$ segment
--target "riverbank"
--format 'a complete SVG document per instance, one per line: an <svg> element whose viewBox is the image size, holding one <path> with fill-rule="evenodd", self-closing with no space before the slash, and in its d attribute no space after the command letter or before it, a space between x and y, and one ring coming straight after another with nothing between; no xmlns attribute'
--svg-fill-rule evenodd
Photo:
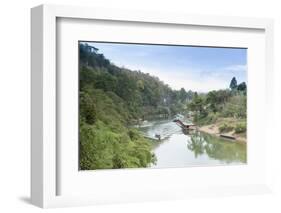
<svg viewBox="0 0 281 213"><path fill-rule="evenodd" d="M242 133L238 134L233 130L226 132L222 133L220 132L219 128L221 124L221 122L218 122L208 125L199 126L197 127L199 131L205 132L205 133L219 137L222 134L236 138L235 141L242 143L247 143L246 134L247 133Z"/></svg>

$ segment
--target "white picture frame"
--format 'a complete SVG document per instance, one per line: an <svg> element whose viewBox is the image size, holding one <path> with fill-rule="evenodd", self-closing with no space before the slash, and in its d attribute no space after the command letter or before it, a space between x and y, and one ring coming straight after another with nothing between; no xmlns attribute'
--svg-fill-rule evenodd
<svg viewBox="0 0 281 213"><path fill-rule="evenodd" d="M153 189L150 196L139 193L137 188L130 191L121 191L122 196L119 195L120 191L106 190L104 194L91 195L83 191L78 195L74 194L58 194L59 189L61 168L58 164L59 155L57 142L58 138L57 126L58 116L58 100L57 89L60 83L57 78L57 50L58 22L59 18L68 19L112 21L139 23L151 23L155 25L176 26L198 26L202 27L226 29L231 32L233 30L255 30L263 32L264 50L264 67L261 72L265 79L258 79L264 82L265 87L260 90L264 93L264 99L259 100L267 103L263 105L267 112L263 118L267 128L264 134L264 144L270 147L270 133L275 130L270 124L273 102L273 96L269 94L273 89L273 21L269 19L205 16L197 15L157 13L142 11L127 11L107 9L66 6L42 5L31 9L31 22L32 26L31 35L32 46L31 50L32 58L32 101L31 105L32 109L31 160L31 197L32 203L43 208L52 207L87 205L103 203L130 202L137 202L147 200L160 200L217 195L237 195L270 192L270 181L271 177L268 152L260 150L260 155L264 155L265 161L263 167L256 170L260 173L264 173L264 176L251 184L246 181L238 181L231 184L226 182L202 187L199 182L193 184L192 188L188 186L179 187L175 185L169 185L166 189L164 183L159 184L157 189ZM161 175L165 178L175 179L176 175L166 176L170 169L161 169L148 172L143 170L134 171L129 173L136 175ZM247 172L247 168L239 168L233 167L229 169L214 168L218 172ZM178 175L188 171L182 168L172 170ZM206 171L198 170L198 174L206 175ZM106 171L106 175L110 175L110 173L119 171ZM127 175L122 171L117 175ZM88 173L88 180L93 174Z"/></svg>

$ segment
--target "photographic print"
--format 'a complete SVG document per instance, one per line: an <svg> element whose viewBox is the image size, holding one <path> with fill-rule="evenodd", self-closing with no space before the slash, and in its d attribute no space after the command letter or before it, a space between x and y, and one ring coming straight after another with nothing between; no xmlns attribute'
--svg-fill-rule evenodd
<svg viewBox="0 0 281 213"><path fill-rule="evenodd" d="M208 47L180 45L117 43L86 41L78 41L79 55L79 170L115 169L128 168L174 168L196 166L234 165L247 163L247 48Z"/></svg>

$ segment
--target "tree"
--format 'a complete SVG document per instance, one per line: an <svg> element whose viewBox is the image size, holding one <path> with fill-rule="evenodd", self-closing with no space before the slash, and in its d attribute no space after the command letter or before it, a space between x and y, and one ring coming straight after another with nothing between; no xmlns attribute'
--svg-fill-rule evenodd
<svg viewBox="0 0 281 213"><path fill-rule="evenodd" d="M245 82L240 83L237 87L237 90L240 91L246 91L247 87Z"/></svg>
<svg viewBox="0 0 281 213"><path fill-rule="evenodd" d="M187 96L187 94L184 88L181 88L179 93L179 97L182 102L184 102L186 100Z"/></svg>
<svg viewBox="0 0 281 213"><path fill-rule="evenodd" d="M138 80L137 82L137 86L139 90L143 91L144 89L144 82L142 80Z"/></svg>
<svg viewBox="0 0 281 213"><path fill-rule="evenodd" d="M215 113L221 110L221 109L225 104L230 97L231 97L231 93L230 90L226 89L228 90L223 90L211 91L207 94L206 101L207 104L209 109L213 112Z"/></svg>
<svg viewBox="0 0 281 213"><path fill-rule="evenodd" d="M193 93L190 89L186 94L187 95L187 99L188 101L192 100L194 92Z"/></svg>
<svg viewBox="0 0 281 213"><path fill-rule="evenodd" d="M210 108L212 112L216 113L218 110L217 108L218 100L216 91L212 91L208 93L206 98L206 102L209 104L209 108Z"/></svg>
<svg viewBox="0 0 281 213"><path fill-rule="evenodd" d="M237 88L237 81L235 77L233 77L230 83L230 89L233 90Z"/></svg>
<svg viewBox="0 0 281 213"><path fill-rule="evenodd" d="M204 116L205 114L204 106L204 102L203 98L198 95L197 92L195 92L192 100L189 104L189 107L191 110L196 112L198 116Z"/></svg>
<svg viewBox="0 0 281 213"><path fill-rule="evenodd" d="M89 124L94 124L96 120L96 107L94 97L91 96L88 92L84 91L85 92L80 92L80 98L79 102L80 116L85 119L85 122Z"/></svg>

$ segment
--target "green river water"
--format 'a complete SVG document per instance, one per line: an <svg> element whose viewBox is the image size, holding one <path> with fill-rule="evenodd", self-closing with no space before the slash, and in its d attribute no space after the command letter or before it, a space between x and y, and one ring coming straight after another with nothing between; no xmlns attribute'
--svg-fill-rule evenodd
<svg viewBox="0 0 281 213"><path fill-rule="evenodd" d="M238 164L246 164L246 145L229 140L224 139L197 131L183 132L182 129L171 120L156 120L154 121L148 121L139 126L138 128L145 136L153 138L157 134L161 135L161 141L152 140L153 146L153 151L157 157L157 161L156 165L151 165L152 168L165 168L178 167L219 165Z"/></svg>

